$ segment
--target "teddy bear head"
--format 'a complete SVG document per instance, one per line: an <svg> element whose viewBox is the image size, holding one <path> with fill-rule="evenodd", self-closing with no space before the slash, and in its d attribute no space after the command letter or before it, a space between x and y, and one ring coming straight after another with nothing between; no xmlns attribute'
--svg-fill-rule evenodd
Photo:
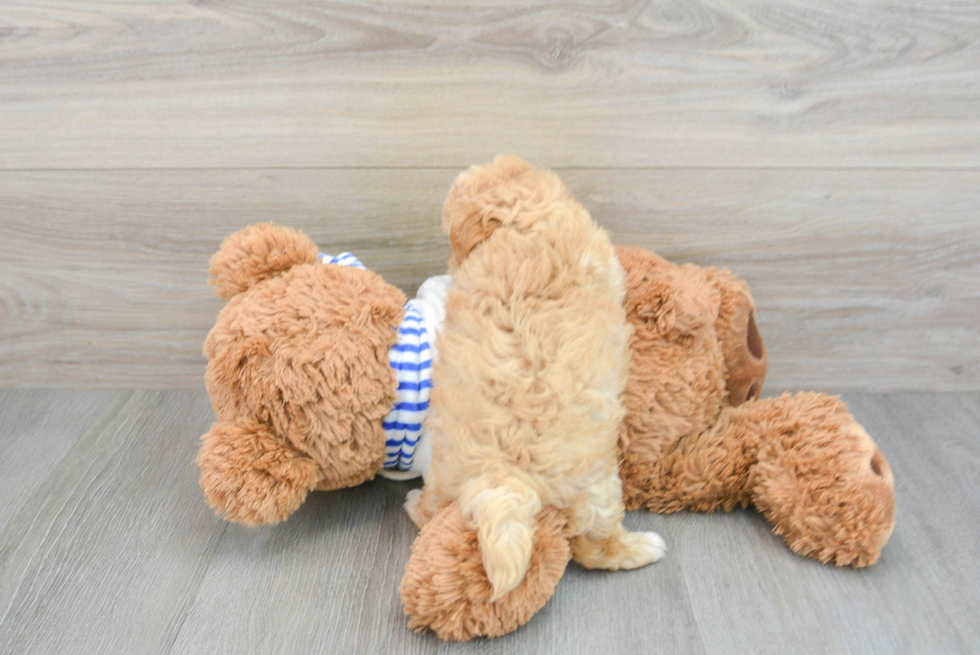
<svg viewBox="0 0 980 655"><path fill-rule="evenodd" d="M646 437L644 447L660 451L685 436L699 433L713 424L724 407L739 405L747 400L760 397L767 370L767 352L755 321L754 303L747 285L728 271L670 262L650 251L638 248L617 247L617 254L626 273L626 313L633 327L631 372L624 399L630 421L638 421Z"/></svg>
<svg viewBox="0 0 980 655"><path fill-rule="evenodd" d="M760 399L767 368L767 354L754 319L754 305L746 284L725 270L673 264L648 251L621 247L617 253L626 272L626 312L635 330L631 346L631 369L623 401L628 411L621 437L621 475L627 508L670 512L686 509L711 511L755 504L795 552L840 565L864 566L876 562L895 525L894 478L883 453L838 398L811 392Z"/></svg>
<svg viewBox="0 0 980 655"><path fill-rule="evenodd" d="M352 267L320 265L316 246L302 233L265 223L246 228L228 237L210 262L211 283L219 296L227 300L205 342L204 353L207 358L206 383L217 421L203 438L199 458L201 482L208 503L227 519L250 525L279 522L298 508L310 491L354 486L375 476L385 459L385 435L381 423L396 396L396 380L388 362L388 350L397 338L395 329L404 313L405 295L373 272Z"/></svg>

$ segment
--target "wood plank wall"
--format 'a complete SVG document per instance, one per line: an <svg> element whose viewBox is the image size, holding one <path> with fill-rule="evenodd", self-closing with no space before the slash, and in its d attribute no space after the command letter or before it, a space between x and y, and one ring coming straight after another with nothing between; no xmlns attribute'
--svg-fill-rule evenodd
<svg viewBox="0 0 980 655"><path fill-rule="evenodd" d="M206 286L206 262L224 235L250 222L272 219L304 229L327 251L350 250L407 292L445 267L446 244L436 220L444 194L458 170L506 151L555 169L619 243L646 246L677 260L730 267L752 283L770 356L770 388L967 390L980 386L980 5L970 0L908 4L833 0L637 2L425 3L5 0L0 2L0 387L202 388L201 342L221 305Z"/></svg>

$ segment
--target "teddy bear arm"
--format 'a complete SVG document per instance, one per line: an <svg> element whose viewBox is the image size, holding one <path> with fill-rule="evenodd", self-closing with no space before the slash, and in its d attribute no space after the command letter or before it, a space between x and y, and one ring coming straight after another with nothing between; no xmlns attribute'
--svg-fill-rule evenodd
<svg viewBox="0 0 980 655"><path fill-rule="evenodd" d="M807 392L747 402L736 408L727 408L706 438L693 441L701 450L686 449L683 471L689 475L680 486L691 490L712 489L721 481L724 488L717 501L724 510L736 505L754 504L773 525L773 529L796 553L838 565L865 566L876 562L894 527L894 480L886 459L871 438L838 399L819 393ZM692 509L704 509L708 499L696 493L687 499Z"/></svg>
<svg viewBox="0 0 980 655"><path fill-rule="evenodd" d="M233 421L215 423L203 437L198 462L201 471L200 484L204 492L207 503L226 519L251 526L276 523L285 519L301 505L308 493L316 487L321 477L320 468L316 462L292 448L281 439L270 433L268 427L249 419L239 418Z"/></svg>
<svg viewBox="0 0 980 655"><path fill-rule="evenodd" d="M761 438L758 459L750 485L754 504L773 524L775 533L783 537L789 547L797 553L840 566L862 567L876 563L894 527L895 513L894 478L885 457L874 441L837 398L810 392L753 402L768 404L770 412L758 428Z"/></svg>

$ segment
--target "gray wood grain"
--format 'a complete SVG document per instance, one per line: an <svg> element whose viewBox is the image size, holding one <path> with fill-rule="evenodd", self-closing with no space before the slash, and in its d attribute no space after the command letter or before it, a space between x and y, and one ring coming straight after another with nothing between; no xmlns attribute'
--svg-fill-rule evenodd
<svg viewBox="0 0 980 655"><path fill-rule="evenodd" d="M226 235L250 222L274 219L306 230L326 252L352 251L393 283L411 293L425 277L445 271L447 245L437 223L442 201L457 170L358 170L160 171L68 171L0 172L0 387L39 386L126 388L201 388L204 364L200 346L221 305L206 283L208 259ZM646 246L674 260L729 267L751 282L759 308L758 321L770 351L770 388L969 390L980 385L980 171L861 171L699 170L624 171L588 169L559 171L584 204L620 243Z"/></svg>
<svg viewBox="0 0 980 655"><path fill-rule="evenodd" d="M316 495L283 525L255 530L230 525L175 644L174 653L311 652L403 653L439 652L494 653L527 652L590 652L581 643L587 632L589 645L607 643L616 646L612 652L642 652L648 645L649 636L656 633L667 652L703 653L691 609L684 601L685 585L676 559L650 569L645 576L630 580L626 573L606 574L570 567L553 600L521 631L489 642L478 640L462 645L444 645L431 635L409 632L397 591L416 531L401 507L406 493L417 484L378 480L355 489ZM597 610L645 606L642 622L632 625L608 619L594 621ZM671 601L646 606L652 593Z"/></svg>
<svg viewBox="0 0 980 655"><path fill-rule="evenodd" d="M891 653L975 652L980 646L973 609L980 603L980 571L976 566L980 528L972 519L980 495L973 489L980 445L980 399L977 395L935 394L853 394L844 396L856 418L867 428L888 458L896 479L897 514L896 529L877 566L861 570L832 568L792 554L756 511L738 511L730 515L683 515L667 518L678 529L667 543L676 545L686 581L707 651L721 653L784 653L788 652Z"/></svg>
<svg viewBox="0 0 980 655"><path fill-rule="evenodd" d="M518 151L554 166L674 167L679 166L980 167L980 75L980 8L972 1L945 0L928 4L837 0L704 0L666 3L541 1L528 6L505 0L473 6L455 3L269 2L262 1L77 3L72 0L6 0L0 13L0 168L104 168L324 166L465 166L503 151Z"/></svg>
<svg viewBox="0 0 980 655"><path fill-rule="evenodd" d="M0 370L0 386L77 386L81 384L112 388L201 388L204 360L200 352L204 337L222 304L207 285L207 262L226 235L253 222L274 220L307 230L326 252L354 251L368 266L413 291L424 278L444 268L448 251L434 211L441 203L455 172L368 171L269 171L156 171L0 173Z"/></svg>
<svg viewBox="0 0 980 655"><path fill-rule="evenodd" d="M411 483L376 481L351 490L315 494L287 523L257 530L225 525L204 507L192 462L197 436L211 420L204 393L142 392L17 391L0 393L0 414L15 439L53 440L66 426L87 424L64 455L25 451L17 467L2 470L33 487L0 534L0 652L199 653L511 653L671 652L676 653L893 653L978 652L980 644L974 609L980 604L980 527L973 518L980 507L976 478L980 470L980 393L848 394L844 398L886 454L895 473L898 502L897 527L877 566L861 570L831 568L792 554L757 513L654 515L639 511L626 517L630 528L660 531L668 543L668 556L658 564L628 573L589 572L571 565L548 605L521 630L494 641L448 644L407 630L396 592L415 532L400 506ZM21 498L11 485L0 485L0 508ZM50 408L50 416L36 416L38 408Z"/></svg>
<svg viewBox="0 0 980 655"><path fill-rule="evenodd" d="M980 177L977 173L868 171L858 175L843 171L671 171L629 174L619 171L574 171L563 176L617 242L648 247L673 260L730 268L749 282L758 306L758 322L770 351L768 384L774 389L862 390L889 389L977 389L980 384L980 199Z"/></svg>
<svg viewBox="0 0 980 655"><path fill-rule="evenodd" d="M154 393L120 392L99 412L63 458L44 470L25 469L20 476L40 476L44 481L6 524L0 537L4 573L0 577L0 653L147 653L168 652L225 528L202 502L193 460L199 436L213 419L205 394L184 392ZM91 411L68 411L64 402L55 405L64 420L85 418Z"/></svg>
<svg viewBox="0 0 980 655"><path fill-rule="evenodd" d="M932 600L940 609L962 641L964 653L980 649L980 628L974 608L980 607L980 588L977 561L980 557L980 525L972 518L980 513L980 493L960 491L975 486L980 474L980 403L974 394L916 396L912 402L905 394L857 395L850 403L854 414L877 430L875 434L895 471L899 521L904 528L897 535L895 556L904 558L900 565L922 578ZM921 447L913 449L902 446L905 439L921 441ZM937 623L933 630L919 637L924 639L937 633L943 624Z"/></svg>
<svg viewBox="0 0 980 655"><path fill-rule="evenodd" d="M112 401L114 393L102 391L91 391L67 393L62 391L0 390L0 501L0 533L6 524L39 489L46 479L48 474L70 451L91 421ZM0 554L0 569L5 559Z"/></svg>

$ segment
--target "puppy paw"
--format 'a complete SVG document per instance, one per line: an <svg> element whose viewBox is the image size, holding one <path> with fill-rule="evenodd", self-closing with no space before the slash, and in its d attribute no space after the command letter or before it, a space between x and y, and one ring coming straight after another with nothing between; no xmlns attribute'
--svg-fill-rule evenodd
<svg viewBox="0 0 980 655"><path fill-rule="evenodd" d="M408 492L404 505L404 509L417 527L422 528L421 506L420 508L423 493L422 489L415 489Z"/></svg>
<svg viewBox="0 0 980 655"><path fill-rule="evenodd" d="M666 552L666 545L663 539L657 532L638 532L636 533L627 533L624 538L624 558L619 568L626 569L638 568L660 560Z"/></svg>
<svg viewBox="0 0 980 655"><path fill-rule="evenodd" d="M573 557L576 562L586 568L597 568L609 570L635 569L657 561L662 558L666 551L664 540L655 532L640 532L634 533L622 531L613 536L600 539L591 538L584 535L577 538L573 543Z"/></svg>

